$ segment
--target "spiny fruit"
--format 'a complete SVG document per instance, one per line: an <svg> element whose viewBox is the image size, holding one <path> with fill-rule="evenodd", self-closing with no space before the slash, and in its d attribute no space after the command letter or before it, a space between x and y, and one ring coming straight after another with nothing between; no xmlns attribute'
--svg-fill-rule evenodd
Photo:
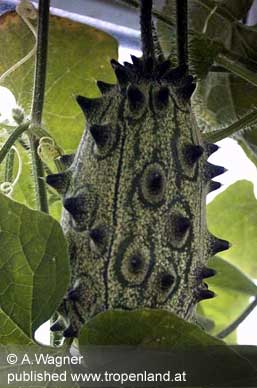
<svg viewBox="0 0 257 388"><path fill-rule="evenodd" d="M207 163L208 157L217 150L217 146L204 143L190 107L190 98L195 88L194 80L183 67L173 68L171 62L156 54L151 29L152 24L151 17L146 17L151 9L151 1L142 1L141 16L143 51L143 58L132 57L133 64L120 64L113 59L111 63L117 78L117 86L97 81L103 97L94 99L78 96L77 100L87 119L87 127L75 156L64 156L59 159L66 171L48 177L46 181L62 195L64 208L62 223L69 245L72 276L70 288L60 309L62 316L53 326L51 330L62 330L65 324L64 337L76 336L84 322L98 313L108 309L123 309L130 310L144 307L166 309L187 320L192 317L196 303L204 299L212 298L215 294L208 289L204 279L214 275L214 271L206 267L209 257L228 248L229 243L213 236L207 231L205 213L206 194L221 185L211 179L224 172L224 168Z"/></svg>

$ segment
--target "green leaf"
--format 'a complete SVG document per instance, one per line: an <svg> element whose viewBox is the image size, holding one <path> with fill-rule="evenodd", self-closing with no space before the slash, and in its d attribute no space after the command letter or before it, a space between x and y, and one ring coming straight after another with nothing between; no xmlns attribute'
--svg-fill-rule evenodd
<svg viewBox="0 0 257 388"><path fill-rule="evenodd" d="M211 333L216 334L222 330L230 324L242 314L249 304L249 297L257 294L257 288L250 278L240 271L247 272L249 276L256 277L256 271L257 267L256 258L257 244L256 244L257 222L257 202L253 193L253 187L251 183L246 181L240 181L230 186L225 192L219 195L208 205L207 210L208 227L211 233L231 242L232 248L219 254L228 261L222 260L222 258L215 257L210 260L209 266L217 270L217 275L208 280L209 287L218 295L213 300L203 301L199 306L199 312L215 322L215 326Z"/></svg>
<svg viewBox="0 0 257 388"><path fill-rule="evenodd" d="M212 131L229 125L238 119L243 117L248 113L256 106L257 88L250 83L233 75L224 73L209 73L205 80L200 81L197 92L194 97L194 105L199 121L205 129ZM218 10L211 18L208 24L208 28L206 32L207 38L222 43L225 48L231 50L235 54L240 56L247 67L256 72L257 68L256 44L257 40L257 31L256 26L245 26L230 19L229 15L223 15L222 29L220 27L221 19ZM248 127L246 131L237 134L237 139L249 158L257 165L257 153L256 149L257 139L257 123ZM232 16L239 20L243 19L254 1L237 1L227 0L219 2L226 6ZM204 63L203 59L206 52L196 41L192 41L191 57L194 69L201 69ZM194 2L195 6L191 17L193 21L194 30L199 32L201 28L201 24L198 19L206 20L209 10L204 9L203 5L198 2Z"/></svg>
<svg viewBox="0 0 257 388"><path fill-rule="evenodd" d="M232 185L224 192L217 196L207 207L207 213L208 227L211 233L217 236L227 240L232 244L232 248L221 253L220 256L232 263L252 277L256 277L257 269L257 262L256 258L257 246L257 202L254 196L252 183L245 181L239 181Z"/></svg>
<svg viewBox="0 0 257 388"><path fill-rule="evenodd" d="M252 280L237 268L237 267L217 256L210 258L208 265L212 268L216 270L217 272L216 276L208 279L208 283L212 289L215 288L221 288L225 290L240 292L248 296L252 296L257 295L257 287Z"/></svg>
<svg viewBox="0 0 257 388"><path fill-rule="evenodd" d="M36 329L51 316L58 306L68 286L69 278L69 266L66 242L60 225L51 217L40 212L34 211L11 200L0 193L0 275L1 279L0 288L0 322L1 326L0 343L4 344L11 343L23 343L30 342Z"/></svg>
<svg viewBox="0 0 257 388"><path fill-rule="evenodd" d="M99 314L85 325L82 330L79 339L80 346L89 345L127 345L136 346L140 345L152 347L159 347L163 345L170 347L178 347L198 345L202 346L213 345L220 345L224 343L210 336L200 329L195 325L191 324L171 313L166 311L151 309L146 309L128 312L126 311L110 311Z"/></svg>
<svg viewBox="0 0 257 388"><path fill-rule="evenodd" d="M115 82L115 77L109 62L111 58L117 58L117 44L114 39L105 33L83 24L55 16L50 16L47 80L43 121L45 126L56 141L66 152L76 149L84 129L85 119L74 99L75 95L80 94L93 97L99 94L95 80L102 79L108 82ZM19 16L14 11L0 17L1 27L0 46L5 48L2 53L0 61L0 73L4 72L31 50L35 43L32 34ZM34 59L33 58L20 67L5 80L4 85L12 91L16 98L19 105L23 107L26 113L30 113L32 93Z"/></svg>
<svg viewBox="0 0 257 388"><path fill-rule="evenodd" d="M210 259L208 266L216 270L217 272L216 276L207 280L210 289L215 292L217 296L215 298L201 302L198 306L198 312L215 323L214 327L211 328L210 332L214 335L221 331L237 318L238 318L248 305L250 296L257 295L257 288L250 278L249 278L235 266L219 257L214 257Z"/></svg>
<svg viewBox="0 0 257 388"><path fill-rule="evenodd" d="M224 13L224 7L218 8L213 15L209 17L211 9L204 6L203 2L193 1L191 17L193 29L196 32L200 33L208 19L206 31L206 39L220 43L224 48L229 50L243 59L245 66L257 71L256 62L257 58L256 53L257 46L256 43L257 31L255 27L248 27L236 21L243 19L247 10L253 1L238 1L219 1L224 5L226 2L226 7L230 11ZM197 106L201 101L201 109L197 108L202 117L203 121L209 125L211 131L228 125L235 121L250 111L253 106L256 106L257 88L251 84L233 75L218 73L209 73L208 77L200 83L198 90L195 96L195 102ZM191 59L193 68L197 71L202 65L198 58L196 48L197 42L193 42ZM201 49L203 58L206 51L198 47L198 55ZM208 1L210 4L213 10L215 6L215 2Z"/></svg>
<svg viewBox="0 0 257 388"><path fill-rule="evenodd" d="M241 356L234 350L227 346L221 341L207 334L195 325L188 322L167 311L151 309L133 311L109 311L99 314L85 325L79 338L79 346L82 353L89 348L97 350L97 346L100 346L100 353L97 359L106 369L107 360L104 362L104 350L111 346L111 349L117 349L119 353L122 345L135 347L139 355L141 350L151 349L154 350L163 349L178 352L181 360L181 354L183 355L183 366L190 360L190 365L194 364L194 372L197 367L200 367L201 378L210 378L207 369L213 371L222 369L222 376L227 381L237 381L238 379L243 382L251 378L256 377L256 371L248 362L241 351ZM196 348L199 355L203 355L207 368L195 360L190 359L191 356ZM123 365L123 369L130 365L129 353L125 360L126 364L122 365L123 359L121 356L117 360L119 367ZM191 351L192 353L179 353L180 349L185 352ZM114 368L118 365L114 361ZM256 358L256 349L254 355Z"/></svg>

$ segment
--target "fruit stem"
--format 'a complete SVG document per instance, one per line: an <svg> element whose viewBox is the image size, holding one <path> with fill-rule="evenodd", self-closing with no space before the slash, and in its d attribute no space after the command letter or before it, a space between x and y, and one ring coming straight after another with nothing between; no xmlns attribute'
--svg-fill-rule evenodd
<svg viewBox="0 0 257 388"><path fill-rule="evenodd" d="M188 1L186 0L176 0L176 29L177 49L178 63L180 67L186 68L186 72L188 72Z"/></svg>
<svg viewBox="0 0 257 388"><path fill-rule="evenodd" d="M152 0L141 0L141 7L140 20L141 30L142 48L144 59L150 58L154 58L155 56L153 39L152 30Z"/></svg>

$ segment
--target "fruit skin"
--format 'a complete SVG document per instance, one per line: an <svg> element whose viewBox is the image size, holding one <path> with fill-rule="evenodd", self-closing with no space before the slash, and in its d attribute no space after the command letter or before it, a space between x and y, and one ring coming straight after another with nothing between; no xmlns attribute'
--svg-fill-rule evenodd
<svg viewBox="0 0 257 388"><path fill-rule="evenodd" d="M63 198L64 209L62 219L62 226L69 244L72 275L70 289L60 309L66 320L69 329L64 332L65 336L78 335L81 325L98 313L110 309L120 309L131 310L144 307L157 308L168 310L187 320L191 319L197 302L214 296L202 280L215 274L206 268L208 258L214 254L229 247L228 243L213 236L207 230L205 212L207 193L220 187L210 180L225 171L218 166L214 166L207 162L208 157L218 149L215 145L204 144L191 109L190 99L195 87L194 80L180 68L173 69L169 61L154 62L150 59L132 57L134 64L121 65L112 59L111 63L118 81L117 85L108 85L98 82L103 97L94 99L78 96L77 100L87 119L87 126L76 154L69 168L60 174L52 175L47 178L48 183L57 189Z"/></svg>

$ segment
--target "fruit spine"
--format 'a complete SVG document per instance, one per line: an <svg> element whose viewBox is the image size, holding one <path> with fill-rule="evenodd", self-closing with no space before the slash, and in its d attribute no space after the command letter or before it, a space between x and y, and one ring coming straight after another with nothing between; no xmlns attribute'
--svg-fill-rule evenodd
<svg viewBox="0 0 257 388"><path fill-rule="evenodd" d="M166 309L187 320L191 318L197 301L214 297L213 293L203 281L216 273L207 267L208 258L218 252L229 248L228 243L213 236L207 230L205 212L207 193L221 186L211 179L223 173L224 168L208 163L207 159L219 147L204 143L191 110L190 99L195 87L194 78L186 73L185 67L173 67L171 62L156 54L158 43L152 36L151 1L143 0L141 8L141 25L143 52L143 58L132 57L133 64L126 63L122 65L112 59L111 63L117 78L117 86L97 81L103 97L94 99L78 96L77 100L87 119L87 127L75 156L63 156L60 160L65 168L64 172L48 176L47 181L63 198L64 209L62 223L69 245L72 273L71 286L60 309L65 318L65 325L60 318L53 326L51 330L62 330L65 326L64 337L76 336L82 324L98 313L110 309L123 309L130 310L144 307Z"/></svg>

